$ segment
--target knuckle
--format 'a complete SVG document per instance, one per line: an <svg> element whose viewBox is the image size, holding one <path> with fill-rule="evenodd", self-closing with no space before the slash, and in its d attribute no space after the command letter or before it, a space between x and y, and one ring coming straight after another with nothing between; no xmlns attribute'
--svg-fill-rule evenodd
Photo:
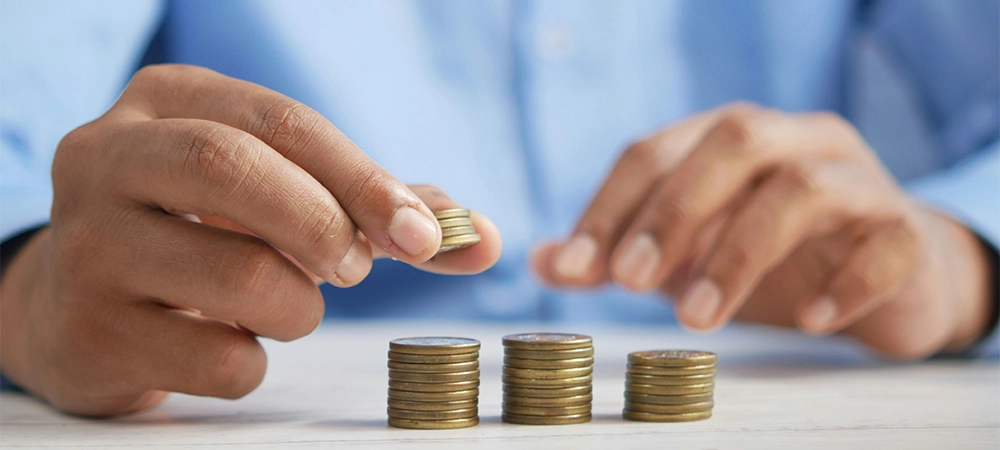
<svg viewBox="0 0 1000 450"><path fill-rule="evenodd" d="M301 238L303 248L319 251L324 259L330 261L339 261L347 252L353 238L354 232L354 225L338 206L333 199L324 199L315 205L305 217L298 234Z"/></svg>
<svg viewBox="0 0 1000 450"><path fill-rule="evenodd" d="M250 162L245 151L246 137L237 136L220 125L202 127L192 131L182 145L184 157L181 167L184 173L210 186L216 191L211 194L225 196L237 191L241 184L246 178Z"/></svg>
<svg viewBox="0 0 1000 450"><path fill-rule="evenodd" d="M812 168L797 164L794 164L783 167L778 174L778 181L781 191L787 196L793 198L814 198L819 196L822 190L818 175Z"/></svg>
<svg viewBox="0 0 1000 450"><path fill-rule="evenodd" d="M753 114L739 113L726 113L719 121L710 133L714 139L718 139L726 151L734 153L738 155L750 152L760 139L759 132L759 126Z"/></svg>
<svg viewBox="0 0 1000 450"><path fill-rule="evenodd" d="M843 290L849 297L860 300L874 297L880 293L880 289L881 283L876 278L875 271L869 270L849 270L842 275L841 283L844 287Z"/></svg>
<svg viewBox="0 0 1000 450"><path fill-rule="evenodd" d="M696 214L695 209L690 200L683 196L664 194L652 204L654 216L663 229L671 229L690 222L695 218Z"/></svg>
<svg viewBox="0 0 1000 450"><path fill-rule="evenodd" d="M620 218L621 212L605 202L599 202L592 205L580 223L580 227L579 231L588 233L599 240L616 235L622 225L616 222L616 219Z"/></svg>
<svg viewBox="0 0 1000 450"><path fill-rule="evenodd" d="M633 144L628 147L621 158L621 162L635 168L639 168L646 170L651 167L655 167L659 166L660 160L660 153L658 145L651 139L647 139Z"/></svg>
<svg viewBox="0 0 1000 450"><path fill-rule="evenodd" d="M721 247L713 258L713 265L716 270L709 271L726 276L730 276L735 273L745 271L750 268L753 263L753 253L750 246L744 242L730 242Z"/></svg>
<svg viewBox="0 0 1000 450"><path fill-rule="evenodd" d="M243 297L256 296L263 292L270 292L278 281L282 279L279 267L281 256L276 254L275 250L264 242L255 241L247 251L242 252L241 259L236 262L236 267L233 278L228 285ZM251 316L256 316L253 311L249 311Z"/></svg>
<svg viewBox="0 0 1000 450"><path fill-rule="evenodd" d="M392 193L386 191L387 182L385 174L375 167L364 167L362 163L358 163L354 169L345 171L356 175L351 177L344 192L343 197L339 199L346 210L353 211L360 209L365 205L390 205L394 203L385 200L392 198Z"/></svg>
<svg viewBox="0 0 1000 450"><path fill-rule="evenodd" d="M265 367L263 352L259 345L251 338L241 337L218 343L214 349L215 355L211 355L214 362L212 372L208 381L213 391L220 397L234 399L243 397L259 385L262 380Z"/></svg>
<svg viewBox="0 0 1000 450"><path fill-rule="evenodd" d="M737 101L728 103L721 108L724 115L749 115L758 112L762 109L760 105L749 101Z"/></svg>
<svg viewBox="0 0 1000 450"><path fill-rule="evenodd" d="M292 150L305 147L319 125L320 119L317 114L302 103L291 101L268 104L256 116L256 124L250 124L250 130L256 130L256 135L261 136L264 141L271 143L273 147Z"/></svg>

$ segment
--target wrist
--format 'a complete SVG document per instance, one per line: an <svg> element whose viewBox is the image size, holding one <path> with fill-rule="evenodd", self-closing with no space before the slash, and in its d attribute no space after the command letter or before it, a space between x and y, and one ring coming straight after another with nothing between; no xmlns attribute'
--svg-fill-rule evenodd
<svg viewBox="0 0 1000 450"><path fill-rule="evenodd" d="M37 281L40 274L38 269L42 258L43 242L49 234L49 227L33 230L32 235L23 241L14 255L10 253L4 258L4 264L0 281L0 370L6 378L21 387L37 393L37 388L28 375L30 336L26 311L27 299L32 298L37 288L42 287Z"/></svg>

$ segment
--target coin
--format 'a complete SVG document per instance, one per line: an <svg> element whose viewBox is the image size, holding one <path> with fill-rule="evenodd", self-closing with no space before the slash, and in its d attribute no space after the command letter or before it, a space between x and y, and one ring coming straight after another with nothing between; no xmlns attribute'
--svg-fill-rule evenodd
<svg viewBox="0 0 1000 450"><path fill-rule="evenodd" d="M388 368L397 371L415 373L449 373L464 372L472 370L478 370L480 361L476 360L458 363L440 364L404 363L391 360L388 363Z"/></svg>
<svg viewBox="0 0 1000 450"><path fill-rule="evenodd" d="M443 411L415 411L395 409L390 407L386 409L389 417L401 419L424 420L443 420L458 419L474 417L478 416L478 407L457 410Z"/></svg>
<svg viewBox="0 0 1000 450"><path fill-rule="evenodd" d="M583 423L591 421L591 414L587 413L583 414L552 416L532 416L502 413L502 421L510 423L532 425L559 425Z"/></svg>
<svg viewBox="0 0 1000 450"><path fill-rule="evenodd" d="M628 364L626 369L628 373L648 375L674 376L683 375L691 375L716 373L716 365L705 365L681 367L660 367Z"/></svg>
<svg viewBox="0 0 1000 450"><path fill-rule="evenodd" d="M711 410L699 412L672 414L659 414L631 411L627 409L623 411L623 417L628 420L652 422L684 422L702 420L710 418L712 414Z"/></svg>
<svg viewBox="0 0 1000 450"><path fill-rule="evenodd" d="M625 387L626 391L632 393L636 393L658 395L681 395L696 394L712 392L714 388L714 383L708 383L695 385L681 386L667 386L659 385L637 384L626 382Z"/></svg>
<svg viewBox="0 0 1000 450"><path fill-rule="evenodd" d="M454 236L442 238L440 247L438 253L448 252L472 246L481 242L481 236L478 234L468 234L466 235Z"/></svg>
<svg viewBox="0 0 1000 450"><path fill-rule="evenodd" d="M543 416L575 415L578 414L589 414L591 411L591 404L589 403L580 405L564 406L545 407L525 406L505 403L502 407L504 413L520 415Z"/></svg>
<svg viewBox="0 0 1000 450"><path fill-rule="evenodd" d="M592 337L578 334L556 333L524 333L508 335L502 338L503 345L507 348L529 350L563 350L592 347Z"/></svg>
<svg viewBox="0 0 1000 450"><path fill-rule="evenodd" d="M504 375L502 378L503 383L515 386L537 388L551 387L556 388L572 387L591 383L593 378L592 373L584 376L569 378L545 379L540 379L513 377Z"/></svg>
<svg viewBox="0 0 1000 450"><path fill-rule="evenodd" d="M717 355L711 352L687 350L652 350L629 353L628 358L628 364L663 367L675 367L716 364L717 359Z"/></svg>
<svg viewBox="0 0 1000 450"><path fill-rule="evenodd" d="M562 350L524 350L512 348L505 348L504 353L506 357L521 359L542 360L555 360L576 359L586 357L591 357L595 354L592 346L574 349Z"/></svg>
<svg viewBox="0 0 1000 450"><path fill-rule="evenodd" d="M393 398L388 398L388 408L415 411L447 411L473 408L478 406L478 399L476 398L465 400L454 401L434 402L405 400L401 400Z"/></svg>
<svg viewBox="0 0 1000 450"><path fill-rule="evenodd" d="M388 398L409 401L434 402L448 402L474 399L478 399L479 392L478 388L461 391L435 392L421 392L400 390L390 388L388 391Z"/></svg>
<svg viewBox="0 0 1000 450"><path fill-rule="evenodd" d="M666 376L646 375L626 373L626 381L637 384L662 385L693 385L714 382L715 378L715 374L705 374L681 376Z"/></svg>
<svg viewBox="0 0 1000 450"><path fill-rule="evenodd" d="M424 355L452 355L473 352L477 352L480 348L480 342L474 339L453 337L414 337L410 338L403 338L390 341L390 350L394 352L400 353Z"/></svg>
<svg viewBox="0 0 1000 450"><path fill-rule="evenodd" d="M473 226L473 223L470 217L466 216L467 217L455 217L443 219L438 220L439 225L442 229L455 227L462 226Z"/></svg>
<svg viewBox="0 0 1000 450"><path fill-rule="evenodd" d="M570 359L543 360L531 359L525 359L509 357L504 357L504 365L510 367L528 369L562 369L584 367L592 366L595 358L591 357L576 358Z"/></svg>
<svg viewBox="0 0 1000 450"><path fill-rule="evenodd" d="M504 384L502 389L505 395L509 395L521 397L540 398L566 398L576 396L584 395L593 393L591 384L584 384L575 386L559 388L540 388L515 386Z"/></svg>
<svg viewBox="0 0 1000 450"><path fill-rule="evenodd" d="M447 238L447 237L467 235L477 234L476 229L472 226L456 226L458 227L442 228L442 238Z"/></svg>
<svg viewBox="0 0 1000 450"><path fill-rule="evenodd" d="M468 381L452 382L440 382L436 383L424 382L407 382L389 379L389 387L392 389L416 392L445 392L460 391L478 388L481 383L478 379Z"/></svg>
<svg viewBox="0 0 1000 450"><path fill-rule="evenodd" d="M586 404L590 404L593 399L593 394L587 394L564 397L551 397L547 398L525 397L507 394L503 394L503 403L507 404L527 406L544 407L570 406Z"/></svg>
<svg viewBox="0 0 1000 450"><path fill-rule="evenodd" d="M389 425L400 428L419 429L453 429L473 426L479 424L479 417L474 417L458 419L440 420L423 420L399 419L390 417L388 420Z"/></svg>
<svg viewBox="0 0 1000 450"><path fill-rule="evenodd" d="M390 361L408 363L431 364L445 364L465 362L478 361L479 354L478 351L447 355L427 355L403 353L388 351L388 357Z"/></svg>
<svg viewBox="0 0 1000 450"><path fill-rule="evenodd" d="M634 393L625 391L625 396L626 402L630 402L647 404L666 405L678 405L713 401L713 392L697 394L681 395L655 395Z"/></svg>
<svg viewBox="0 0 1000 450"><path fill-rule="evenodd" d="M476 370L463 372L445 373L418 373L404 372L389 370L389 379L399 381L421 383L439 383L460 382L478 380L480 376L480 371Z"/></svg>
<svg viewBox="0 0 1000 450"><path fill-rule="evenodd" d="M502 370L503 375L513 377L535 379L561 379L579 377L592 374L593 370L592 366L581 367L565 369L522 369L508 366L504 366Z"/></svg>
<svg viewBox="0 0 1000 450"><path fill-rule="evenodd" d="M471 214L471 210L464 208L452 208L436 211L434 211L435 218L439 220L457 217L469 217Z"/></svg>
<svg viewBox="0 0 1000 450"><path fill-rule="evenodd" d="M673 405L664 405L637 403L625 401L625 409L630 411L651 413L658 414L675 414L696 412L707 411L712 409L714 402L712 401L696 403Z"/></svg>

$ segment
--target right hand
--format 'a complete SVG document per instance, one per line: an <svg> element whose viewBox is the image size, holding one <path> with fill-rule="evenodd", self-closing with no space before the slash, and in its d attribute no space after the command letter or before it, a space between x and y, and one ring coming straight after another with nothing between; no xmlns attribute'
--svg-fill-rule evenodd
<svg viewBox="0 0 1000 450"><path fill-rule="evenodd" d="M341 287L353 286L367 276L374 256L392 257L427 270L444 273L479 273L499 259L500 241L496 228L483 215L472 215L483 242L471 248L434 257L442 235L431 210L456 206L445 195L430 187L409 188L376 164L320 114L278 93L201 68L182 66L151 66L138 71L116 104L102 117L67 134L57 149L52 171L54 192L51 226L37 234L4 271L0 296L0 368L10 380L65 411L85 415L114 415L159 404L170 391L237 399L254 389L263 379L267 359L255 336L287 341L310 334L323 318L324 302L315 282L324 280Z"/></svg>

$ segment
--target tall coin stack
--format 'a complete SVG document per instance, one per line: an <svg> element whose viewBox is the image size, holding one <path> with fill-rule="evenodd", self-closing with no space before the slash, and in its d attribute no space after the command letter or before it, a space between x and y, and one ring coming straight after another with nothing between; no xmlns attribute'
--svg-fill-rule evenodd
<svg viewBox="0 0 1000 450"><path fill-rule="evenodd" d="M502 420L511 423L534 425L553 425L583 423L591 420L591 412L594 351L591 337L583 335L554 333L528 333L504 336L503 341L505 353L503 372L503 409Z"/></svg>
<svg viewBox="0 0 1000 450"><path fill-rule="evenodd" d="M628 359L625 388L625 406L622 417L629 420L653 422L682 422L709 419L712 414L717 355L711 352L680 350L654 350L630 353Z"/></svg>
<svg viewBox="0 0 1000 450"><path fill-rule="evenodd" d="M463 208L452 208L433 212L442 230L442 240L438 253L443 253L471 246L477 244L481 241L481 237L476 231L473 225L470 215L470 210Z"/></svg>
<svg viewBox="0 0 1000 450"><path fill-rule="evenodd" d="M449 337L417 337L391 340L388 355L389 380L388 401L388 422L391 426L414 429L448 429L468 427L478 424L479 358L480 341L473 339Z"/></svg>

